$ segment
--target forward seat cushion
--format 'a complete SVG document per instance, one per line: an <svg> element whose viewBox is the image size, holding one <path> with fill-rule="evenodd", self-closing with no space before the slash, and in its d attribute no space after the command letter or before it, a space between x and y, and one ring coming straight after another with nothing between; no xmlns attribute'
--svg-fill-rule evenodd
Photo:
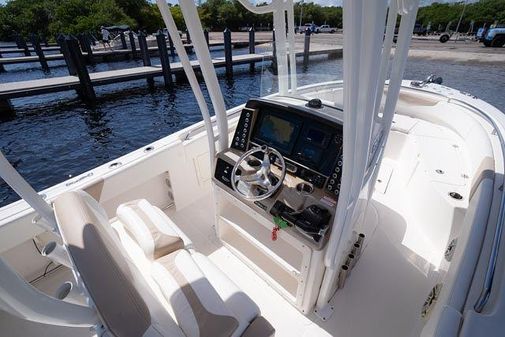
<svg viewBox="0 0 505 337"><path fill-rule="evenodd" d="M183 248L190 248L192 244L190 240L160 209L152 205L144 199L133 201L120 205L117 210L117 216L127 232L138 244L143 249L146 256L151 259L156 259Z"/></svg>
<svg viewBox="0 0 505 337"><path fill-rule="evenodd" d="M222 300L229 311L233 313L234 317L239 321L239 327L237 330L241 334L233 334L239 337L242 333L257 316L260 315L260 309L252 299L246 294L231 280L206 256L195 251L191 256L209 282L210 282Z"/></svg>
<svg viewBox="0 0 505 337"><path fill-rule="evenodd" d="M156 260L152 265L152 275L167 300L170 304L180 327L187 337L214 337L218 336L227 337L238 335L242 332L237 332L239 322L228 309L214 288L186 250L179 250Z"/></svg>

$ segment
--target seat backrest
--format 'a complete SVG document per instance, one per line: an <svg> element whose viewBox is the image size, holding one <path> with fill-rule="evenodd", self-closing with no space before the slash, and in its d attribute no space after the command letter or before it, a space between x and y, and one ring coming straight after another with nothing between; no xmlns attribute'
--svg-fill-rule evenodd
<svg viewBox="0 0 505 337"><path fill-rule="evenodd" d="M184 249L184 243L179 234L170 227L163 223L167 218L163 218L157 213L157 209L144 199L140 199L125 203L120 205L117 210L117 216L126 231L137 243L143 250L145 255L152 260L159 258L180 249Z"/></svg>
<svg viewBox="0 0 505 337"><path fill-rule="evenodd" d="M118 337L161 336L184 336L182 332L165 309L161 306L136 267L131 263L109 224L108 218L103 208L88 194L82 191L64 193L55 200L54 209L56 218L63 241L66 246L75 269L105 326L111 334Z"/></svg>

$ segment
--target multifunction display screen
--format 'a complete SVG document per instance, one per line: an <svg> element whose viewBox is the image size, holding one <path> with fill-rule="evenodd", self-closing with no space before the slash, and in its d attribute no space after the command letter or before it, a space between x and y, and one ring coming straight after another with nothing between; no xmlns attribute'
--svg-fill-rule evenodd
<svg viewBox="0 0 505 337"><path fill-rule="evenodd" d="M295 121L290 121L270 113L264 113L260 122L256 138L285 153L290 153L294 144L300 127L300 123Z"/></svg>
<svg viewBox="0 0 505 337"><path fill-rule="evenodd" d="M258 117L254 127L251 140L260 145L267 145L276 149L284 156L316 171L326 175L330 175L333 164L333 158L335 158L338 145L334 142L336 134L341 134L341 126L329 125L324 122L296 114L274 109L267 107L261 107L258 112Z"/></svg>

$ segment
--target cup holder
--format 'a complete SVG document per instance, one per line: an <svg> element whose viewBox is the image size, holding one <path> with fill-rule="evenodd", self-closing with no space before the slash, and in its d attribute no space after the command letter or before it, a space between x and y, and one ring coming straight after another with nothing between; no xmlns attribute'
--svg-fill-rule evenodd
<svg viewBox="0 0 505 337"><path fill-rule="evenodd" d="M300 194L307 195L311 194L314 190L314 188L312 184L306 182L302 182L296 185L296 189Z"/></svg>

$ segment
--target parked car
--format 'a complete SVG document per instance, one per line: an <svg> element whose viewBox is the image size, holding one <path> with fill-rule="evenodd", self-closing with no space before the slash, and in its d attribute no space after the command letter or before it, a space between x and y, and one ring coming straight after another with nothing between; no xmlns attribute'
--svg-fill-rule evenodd
<svg viewBox="0 0 505 337"><path fill-rule="evenodd" d="M488 30L483 39L484 46L489 47L503 47L505 44L505 25L497 25L497 26Z"/></svg>
<svg viewBox="0 0 505 337"><path fill-rule="evenodd" d="M301 33L299 34L305 33L306 30L310 30L311 33L315 33L319 27L316 25L312 23L306 23L305 25L301 26L295 28L295 33Z"/></svg>
<svg viewBox="0 0 505 337"><path fill-rule="evenodd" d="M322 25L319 27L317 27L315 32L318 33L334 33L338 30L335 28L329 26L331 25Z"/></svg>
<svg viewBox="0 0 505 337"><path fill-rule="evenodd" d="M423 27L423 25L421 24L415 24L414 31L413 29L413 34L420 36L424 36L427 35L427 28Z"/></svg>

